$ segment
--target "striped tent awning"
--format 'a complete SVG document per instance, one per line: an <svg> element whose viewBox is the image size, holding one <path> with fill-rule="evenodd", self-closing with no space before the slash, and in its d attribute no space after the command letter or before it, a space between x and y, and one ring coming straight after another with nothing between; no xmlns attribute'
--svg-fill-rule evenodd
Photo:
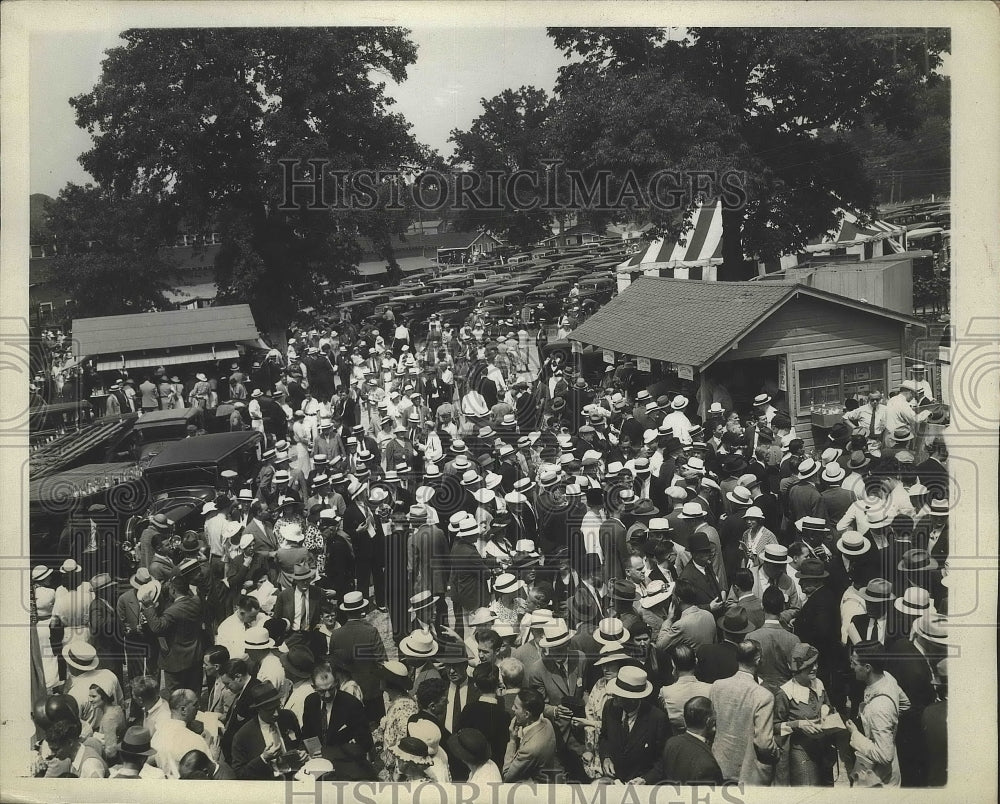
<svg viewBox="0 0 1000 804"><path fill-rule="evenodd" d="M693 225L684 236L675 240L661 239L654 241L618 266L618 270L627 273L641 272L645 274L680 279L716 279L717 266L722 264L722 217L721 200L712 205L700 206L694 212ZM865 226L861 225L857 216L846 210L841 210L840 228L833 234L828 234L814 238L803 250L807 253L820 253L859 244L884 240L892 253L900 253L905 250L905 228L875 219Z"/></svg>
<svg viewBox="0 0 1000 804"><path fill-rule="evenodd" d="M710 206L700 206L694 212L692 228L677 240L661 239L654 241L634 255L618 268L653 272L657 275L664 275L661 270L665 268L674 279L715 279L714 267L722 263L722 221L721 200Z"/></svg>

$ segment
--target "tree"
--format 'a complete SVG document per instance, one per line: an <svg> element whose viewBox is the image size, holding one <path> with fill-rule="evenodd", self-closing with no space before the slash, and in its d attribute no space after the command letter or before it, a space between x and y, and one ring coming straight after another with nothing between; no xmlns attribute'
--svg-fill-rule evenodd
<svg viewBox="0 0 1000 804"><path fill-rule="evenodd" d="M484 199L489 198L487 171L496 171L503 176L496 184L498 209L484 210L469 209L458 213L457 224L465 230L487 229L518 246L526 246L547 235L548 214L540 210L528 208L539 198L540 183L525 182L516 190L508 186L507 178L518 171L529 171L540 177L545 175L543 143L543 131L549 112L549 99L546 92L530 86L522 86L517 91L508 89L490 99L481 99L483 113L475 119L467 131L453 129L449 140L455 144L455 154L452 160L452 167L469 168L483 181L483 188L479 195Z"/></svg>
<svg viewBox="0 0 1000 804"><path fill-rule="evenodd" d="M338 279L352 272L360 254L356 236L379 236L390 220L350 202L337 209L330 192L310 203L309 189L290 197L288 165L297 164L292 178L308 182L327 174L321 164L306 165L304 160L324 160L330 171L391 170L420 156L405 118L390 111L393 100L385 95L383 77L400 83L417 52L405 28L345 27L252 29L226 28L129 30L122 35L126 45L108 51L99 83L90 92L71 99L78 123L92 135L93 147L79 159L113 202L144 197L171 213L178 226L218 228L224 240L216 265L220 301L248 301L264 328L282 328L298 309L316 302L321 279ZM373 195L386 192L388 182L375 177L368 182Z"/></svg>
<svg viewBox="0 0 1000 804"><path fill-rule="evenodd" d="M74 317L104 316L154 311L169 306L163 293L171 288L166 279L173 266L159 247L172 227L170 211L159 208L158 202L147 197L112 199L98 187L68 184L47 207L48 229L57 233L57 251L52 264L52 282L74 300Z"/></svg>
<svg viewBox="0 0 1000 804"><path fill-rule="evenodd" d="M660 91L658 82L683 82L689 90L725 109L723 127L731 161L746 173L745 202L723 196L723 265L719 278L747 278L753 270L743 259L744 252L765 260L798 249L812 238L836 227L837 209L847 206L863 214L875 212L876 189L860 151L847 135L853 130L880 123L889 133L907 135L919 124L918 89L939 80L940 54L948 48L947 31L892 29L806 29L690 28L681 40L670 40L661 29L556 29L548 31L559 48L583 60L562 68L557 90L561 101L587 88L579 78L584 69L615 82L624 94L635 81L654 95ZM612 113L603 119L604 128L624 126ZM621 132L622 136L640 137L641 130Z"/></svg>

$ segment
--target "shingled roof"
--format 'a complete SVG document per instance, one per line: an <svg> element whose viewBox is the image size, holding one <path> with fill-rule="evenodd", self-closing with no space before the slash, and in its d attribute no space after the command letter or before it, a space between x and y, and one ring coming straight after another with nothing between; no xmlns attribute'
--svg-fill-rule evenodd
<svg viewBox="0 0 1000 804"><path fill-rule="evenodd" d="M620 353L691 366L697 369L714 362L728 347L795 295L802 294L903 322L921 325L917 319L793 282L714 282L653 277L641 277L571 333L569 339Z"/></svg>
<svg viewBox="0 0 1000 804"><path fill-rule="evenodd" d="M94 355L246 341L258 341L258 331L249 304L239 304L206 308L79 319L74 320L72 335L79 355Z"/></svg>

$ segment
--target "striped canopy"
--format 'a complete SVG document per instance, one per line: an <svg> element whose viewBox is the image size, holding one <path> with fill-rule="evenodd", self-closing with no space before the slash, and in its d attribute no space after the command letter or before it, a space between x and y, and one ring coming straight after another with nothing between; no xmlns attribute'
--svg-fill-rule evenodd
<svg viewBox="0 0 1000 804"><path fill-rule="evenodd" d="M722 217L721 200L712 205L698 207L694 212L693 227L678 240L658 239L617 267L625 271L661 269L669 269L675 278L691 278L714 279L716 266L722 264ZM815 237L803 250L808 253L819 253L862 243L885 240L892 253L904 251L905 244L901 241L906 228L876 220L864 227L860 224L856 215L846 210L840 210L841 218L839 229L835 233Z"/></svg>

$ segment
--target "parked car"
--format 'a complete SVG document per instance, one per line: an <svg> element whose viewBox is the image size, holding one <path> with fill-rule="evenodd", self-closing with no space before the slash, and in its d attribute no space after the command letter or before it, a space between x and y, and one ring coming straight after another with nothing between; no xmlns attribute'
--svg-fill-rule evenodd
<svg viewBox="0 0 1000 804"><path fill-rule="evenodd" d="M236 471L240 482L247 482L256 477L263 448L263 436L254 430L237 432L206 434L167 444L162 451L148 459L143 467L144 479L153 493L158 494L174 489L192 487L205 487L218 488L221 484L221 472L228 469Z"/></svg>

